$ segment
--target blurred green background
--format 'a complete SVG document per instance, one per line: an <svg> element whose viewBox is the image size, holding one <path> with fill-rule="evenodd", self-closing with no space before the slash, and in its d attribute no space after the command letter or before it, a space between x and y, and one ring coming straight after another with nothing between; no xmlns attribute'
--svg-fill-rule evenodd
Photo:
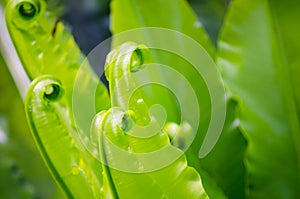
<svg viewBox="0 0 300 199"><path fill-rule="evenodd" d="M38 199L54 199L63 198L62 192L60 191L51 177L38 152L35 146L27 125L24 113L23 103L2 55L0 53L0 199L7 199L31 198ZM61 1L55 0L47 0L49 10L56 13L59 18L64 22L74 36L76 41L83 53L87 54L98 44L111 36L109 28L110 20L110 11L109 7L110 1L106 0L65 0ZM197 14L199 19L203 24L215 46L217 39L222 24L227 7L229 1L221 0L190 0L189 3ZM2 0L2 7L6 1ZM105 82L105 78L101 79Z"/></svg>

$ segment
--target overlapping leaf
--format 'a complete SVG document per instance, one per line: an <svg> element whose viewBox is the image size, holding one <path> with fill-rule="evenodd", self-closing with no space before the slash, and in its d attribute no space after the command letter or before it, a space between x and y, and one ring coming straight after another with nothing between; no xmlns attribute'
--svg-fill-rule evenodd
<svg viewBox="0 0 300 199"><path fill-rule="evenodd" d="M299 58L297 54L300 48L298 35L299 27L296 20L300 17L300 5L298 1L237 0L232 2L219 42L219 55L218 62L220 66L225 80L232 93L241 99L241 122L249 140L249 145L247 157L247 170L249 174L249 198L274 198L279 199L299 197L300 172L299 161L300 136L299 125L299 91L298 87L299 79Z"/></svg>
<svg viewBox="0 0 300 199"><path fill-rule="evenodd" d="M196 168L200 173L202 172L204 177L203 182L207 191L211 185L211 181L208 177L205 181L205 172L209 173L217 183L225 192L231 198L245 198L245 171L243 161L243 157L246 146L246 142L240 131L236 113L236 105L232 100L228 100L228 107L226 123L219 141L212 152L204 159L200 161L198 158L198 153L201 142L203 138L203 134L196 138L194 144L194 148L187 152L188 163ZM123 31L130 30L134 28L149 27L163 27L179 31L189 36L194 39L204 47L212 56L214 55L212 47L204 30L187 4L183 1L153 1L149 2L135 1L126 2L121 0L114 0L112 3L112 24L111 29L115 35ZM172 67L179 71L191 80L192 84L197 92L197 95L203 99L207 98L206 88L202 87L201 79L197 77L193 77L194 71L190 70L188 64L179 59L175 56L161 52L155 52L154 61L157 63L162 63ZM201 115L210 116L210 102L206 101L201 107ZM204 130L207 126L209 121L201 120L200 125ZM156 97L157 102L165 100L166 97L159 92L159 97ZM183 41L179 39L171 42L178 43L184 49ZM148 35L149 43L153 42L155 38ZM118 37L113 44L120 44ZM175 82L178 86L182 85L181 82ZM161 74L162 78L167 78ZM151 97L156 98L153 94ZM174 106L170 108L176 109ZM212 190L209 194L212 195Z"/></svg>

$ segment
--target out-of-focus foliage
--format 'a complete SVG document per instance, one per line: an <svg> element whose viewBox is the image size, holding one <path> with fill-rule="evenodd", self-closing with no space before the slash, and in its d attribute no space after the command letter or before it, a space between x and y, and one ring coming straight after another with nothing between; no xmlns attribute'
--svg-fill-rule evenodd
<svg viewBox="0 0 300 199"><path fill-rule="evenodd" d="M213 56L214 49L207 34L206 34L202 24L198 21L190 6L184 1L162 1L158 0L143 2L135 0L130 2L119 0L113 0L111 4L111 8L112 16L111 21L111 30L113 34L117 34L124 31L136 28L149 27L154 27L167 28L172 30L179 31L185 34L194 39L201 44L202 44L209 54ZM173 42L179 42L178 40Z"/></svg>
<svg viewBox="0 0 300 199"><path fill-rule="evenodd" d="M193 9L196 13L199 19L203 24L209 35L214 45L216 45L220 29L221 29L224 19L225 13L226 13L229 1L223 0L188 0L188 1Z"/></svg>
<svg viewBox="0 0 300 199"><path fill-rule="evenodd" d="M247 141L244 137L241 130L238 115L239 107L235 99L230 98L227 102L227 108L226 119L222 133L217 143L211 152L203 159L199 160L201 167L204 171L208 173L211 177L222 189L226 195L230 198L237 198L239 199L246 198L246 190L245 190L247 179L245 166L244 161L245 153L247 145Z"/></svg>
<svg viewBox="0 0 300 199"><path fill-rule="evenodd" d="M54 13L58 16L64 15L62 14L65 12L66 8L66 0L45 0L47 4L47 9Z"/></svg>
<svg viewBox="0 0 300 199"><path fill-rule="evenodd" d="M218 63L220 67L225 81L230 90L241 102L241 123L249 141L246 162L248 177L247 191L249 198L258 199L268 198L279 199L295 199L300 197L300 134L299 123L300 119L299 112L300 94L299 90L300 60L299 54L300 48L300 41L299 37L300 25L299 21L300 15L300 2L292 0L282 1L276 0L272 1L262 0L234 0L231 5L219 41L219 53Z"/></svg>
<svg viewBox="0 0 300 199"><path fill-rule="evenodd" d="M23 103L19 95L7 68L2 56L0 56L0 91L1 95L0 100L0 174L0 198L31 198L35 197L43 199L62 198L61 192L58 189L43 162L36 148L26 122L24 111Z"/></svg>
<svg viewBox="0 0 300 199"><path fill-rule="evenodd" d="M7 0L0 0L1 5L4 6L6 5Z"/></svg>

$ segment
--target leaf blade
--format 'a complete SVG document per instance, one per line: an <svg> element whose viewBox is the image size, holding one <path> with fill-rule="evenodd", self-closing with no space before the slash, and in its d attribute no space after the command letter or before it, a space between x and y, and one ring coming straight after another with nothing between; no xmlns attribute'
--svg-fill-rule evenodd
<svg viewBox="0 0 300 199"><path fill-rule="evenodd" d="M279 16L269 7L278 4L274 1L254 1L236 0L232 4L229 12L219 40L219 48L218 65L220 65L225 81L231 92L242 100L241 107L241 122L249 140L249 145L247 159L247 169L249 172L249 197L254 198L263 198L267 197L278 198L296 198L299 193L296 188L299 181L299 173L297 167L297 155L293 138L293 131L290 125L290 119L285 116L290 114L287 105L288 102L285 95L288 91L286 86L285 67L289 66L284 64L281 56L287 53L280 46L278 38L278 33L275 26L276 22L275 16ZM278 162L285 162L286 166L290 168L289 170L283 170ZM276 176L271 174L276 172ZM283 11L287 14L287 10Z"/></svg>

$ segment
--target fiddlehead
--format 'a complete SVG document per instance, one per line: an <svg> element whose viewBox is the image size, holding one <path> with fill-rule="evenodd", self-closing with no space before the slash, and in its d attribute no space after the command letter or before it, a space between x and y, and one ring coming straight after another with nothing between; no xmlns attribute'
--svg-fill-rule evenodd
<svg viewBox="0 0 300 199"><path fill-rule="evenodd" d="M192 168L187 166L187 162L184 153L177 148L171 145L167 134L161 129L151 128L154 132L146 137L142 137L146 130L137 126L150 126L158 122L154 118L143 99L143 93L136 91L133 96L123 96L129 93L136 86L134 80L131 76L131 73L139 69L143 61L133 59L140 59L140 50L147 50L145 48L132 43L121 45L107 57L106 74L110 84L111 98L113 107L107 111L103 111L96 116L93 123L94 138L97 137L97 141L99 148L100 159L103 164L104 178L104 197L117 198L125 198L134 195L138 198L208 198L202 186L199 174ZM147 191L139 191L146 190L141 187L147 187Z"/></svg>
<svg viewBox="0 0 300 199"><path fill-rule="evenodd" d="M66 106L65 95L65 91L61 82L50 76L42 76L33 81L27 93L25 104L26 110L26 115L34 138L41 154L44 160L55 179L69 198L99 198L102 184L101 164L93 158L89 152L85 150L80 141L77 134L77 131L68 115L68 107Z"/></svg>
<svg viewBox="0 0 300 199"><path fill-rule="evenodd" d="M80 51L71 34L65 29L63 24L57 19L55 15L47 10L47 6L45 0L12 0L7 3L5 16L8 29L13 42L23 66L28 76L31 81L41 75L51 75L61 81L65 88L65 93L70 111L72 110L72 100L75 78L77 78L83 81L85 86L77 89L87 90L90 84L94 84L98 85L95 97L96 112L106 109L110 106L107 91L105 87L90 67L88 62Z"/></svg>
<svg viewBox="0 0 300 199"><path fill-rule="evenodd" d="M96 95L88 95L95 98L95 108L97 112L110 106L108 94L106 88L100 83L98 78L93 72L85 58L81 53L73 38L69 33L53 14L47 11L45 0L12 0L7 3L6 10L6 21L10 35L23 66L29 77L33 82L28 91L25 106L28 121L41 154L56 180L70 198L77 196L81 198L89 198L100 197L99 194L102 184L101 164L94 158L90 154L83 146L78 134L79 129L84 128L81 126L77 126L73 114L73 95L74 83L76 78L85 82L77 90L81 99L87 97L86 93L89 92L90 85L97 85ZM79 190L77 185L82 185L86 191ZM93 120L87 117L89 124Z"/></svg>

